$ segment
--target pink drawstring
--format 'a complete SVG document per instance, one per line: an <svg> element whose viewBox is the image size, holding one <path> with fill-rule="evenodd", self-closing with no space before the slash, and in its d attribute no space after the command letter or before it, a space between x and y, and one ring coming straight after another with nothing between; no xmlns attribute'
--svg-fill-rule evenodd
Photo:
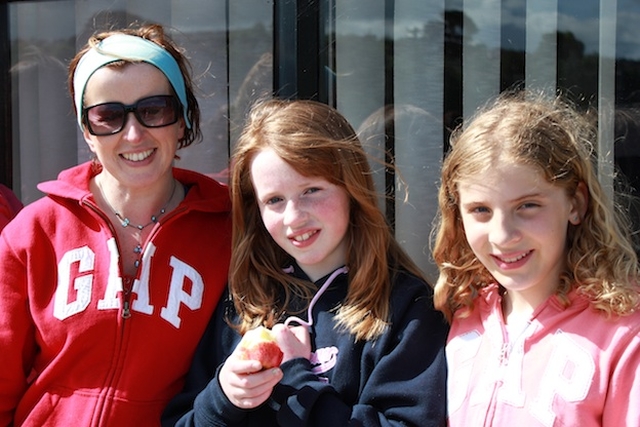
<svg viewBox="0 0 640 427"><path fill-rule="evenodd" d="M348 267L345 266L340 268L333 272L322 286L314 296L311 301L308 308L308 321L304 321L296 316L291 316L286 319L284 323L285 326L288 326L290 322L296 322L307 327L311 327L313 323L312 311L314 306L317 301L326 290L329 286L339 274L346 273L348 272ZM293 267L288 267L290 268L283 270L287 273L291 273L293 271Z"/></svg>

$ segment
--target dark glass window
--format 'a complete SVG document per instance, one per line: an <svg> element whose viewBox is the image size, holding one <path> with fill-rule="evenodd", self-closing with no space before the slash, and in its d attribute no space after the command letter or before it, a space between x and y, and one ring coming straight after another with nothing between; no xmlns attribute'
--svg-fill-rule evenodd
<svg viewBox="0 0 640 427"><path fill-rule="evenodd" d="M135 0L51 0L47 1L12 1L0 6L0 18L8 22L3 36L9 60L0 64L10 72L4 82L3 134L9 138L1 146L5 182L10 180L25 204L41 196L35 188L37 182L54 177L60 170L89 158L89 153L75 123L65 85L67 62L93 31L110 26L123 26L135 21L157 22L166 26L191 57L199 91L205 141L182 152L179 164L223 179L230 150L242 124L245 111L254 99L275 92L280 96L318 99L338 108L360 132L373 159L395 159L400 177L373 162L382 203L400 241L431 278L436 274L429 256L430 231L435 213L439 169L450 131L489 99L506 89L521 87L568 93L583 109L592 109L598 121L598 167L601 181L632 212L637 230L640 218L630 196L637 195L640 184L640 68L640 7L635 1L567 0L492 0L474 1L452 0L429 1L419 0Z"/></svg>

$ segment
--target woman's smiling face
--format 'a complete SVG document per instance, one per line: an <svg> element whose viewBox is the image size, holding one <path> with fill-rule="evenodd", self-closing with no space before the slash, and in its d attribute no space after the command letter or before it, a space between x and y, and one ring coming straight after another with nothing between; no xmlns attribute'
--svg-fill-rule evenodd
<svg viewBox="0 0 640 427"><path fill-rule="evenodd" d="M85 126L84 134L85 139L107 174L112 176L123 186L141 188L152 185L170 170L174 160L179 140L184 134L185 125L182 118L172 125L155 128L148 128L139 123L134 114L128 112L124 129L113 135L99 136L91 135ZM152 65L144 63L134 63L118 67L105 66L97 70L88 81L85 92L84 105L86 107L108 102L119 102L129 106L141 99L157 95L172 95L170 83L161 71Z"/></svg>

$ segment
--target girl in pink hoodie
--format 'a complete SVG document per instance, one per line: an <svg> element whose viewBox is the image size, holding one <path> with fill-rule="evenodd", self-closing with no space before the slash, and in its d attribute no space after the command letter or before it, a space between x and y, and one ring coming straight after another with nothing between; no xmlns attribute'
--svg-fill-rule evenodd
<svg viewBox="0 0 640 427"><path fill-rule="evenodd" d="M448 362L448 418L450 426L640 426L640 323L637 257L628 236L593 169L591 144L596 135L583 116L558 98L550 100L541 96L512 94L504 96L482 112L452 138L452 148L443 165L439 203L441 212L433 254L441 272L435 288L435 303L452 323L446 351Z"/></svg>

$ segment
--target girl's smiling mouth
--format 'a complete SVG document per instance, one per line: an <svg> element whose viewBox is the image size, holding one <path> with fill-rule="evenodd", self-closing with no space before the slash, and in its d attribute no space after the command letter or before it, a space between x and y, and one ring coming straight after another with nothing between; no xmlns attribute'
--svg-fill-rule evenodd
<svg viewBox="0 0 640 427"><path fill-rule="evenodd" d="M530 256L534 251L529 249L528 251L521 253L517 255L504 256L498 255L490 255L495 260L498 267L504 270L508 270L515 269L522 267L529 260Z"/></svg>

